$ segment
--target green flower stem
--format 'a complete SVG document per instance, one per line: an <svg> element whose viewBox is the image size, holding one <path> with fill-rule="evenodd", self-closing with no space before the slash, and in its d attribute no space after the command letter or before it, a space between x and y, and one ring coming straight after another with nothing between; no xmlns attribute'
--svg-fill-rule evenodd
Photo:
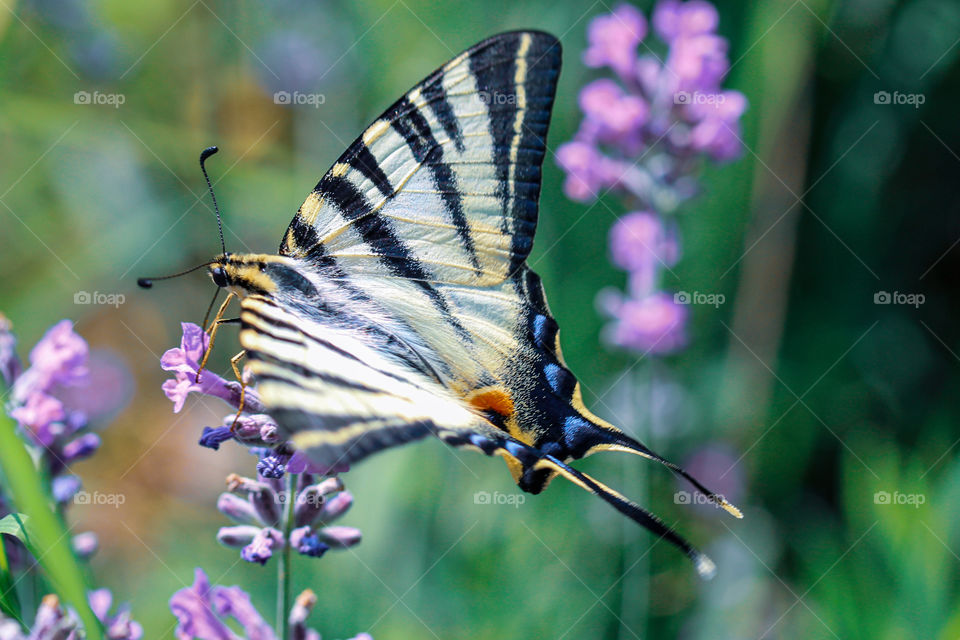
<svg viewBox="0 0 960 640"><path fill-rule="evenodd" d="M282 520L282 528L284 544L278 559L277 608L276 635L283 640L289 640L289 625L287 621L291 604L291 553L290 536L294 523L294 511L296 492L296 474L286 473L286 499L284 513Z"/></svg>

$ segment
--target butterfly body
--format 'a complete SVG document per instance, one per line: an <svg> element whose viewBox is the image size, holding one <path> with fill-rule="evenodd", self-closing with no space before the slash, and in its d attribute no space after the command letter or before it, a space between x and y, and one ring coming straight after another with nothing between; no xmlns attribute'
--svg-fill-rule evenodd
<svg viewBox="0 0 960 640"><path fill-rule="evenodd" d="M537 494L559 474L603 498L622 512L680 546L709 574L710 562L655 517L566 463L603 450L623 450L664 463L734 514L737 510L676 467L585 408L577 379L563 361L557 324L550 313L541 280L525 262L533 244L548 123L560 65L560 42L546 33L527 31L502 34L479 43L434 72L394 104L353 143L307 197L284 236L278 254L221 255L209 266L213 280L241 297L241 339L262 400L294 445L322 465L357 461L383 449L433 435L453 446L503 457L520 488Z"/></svg>

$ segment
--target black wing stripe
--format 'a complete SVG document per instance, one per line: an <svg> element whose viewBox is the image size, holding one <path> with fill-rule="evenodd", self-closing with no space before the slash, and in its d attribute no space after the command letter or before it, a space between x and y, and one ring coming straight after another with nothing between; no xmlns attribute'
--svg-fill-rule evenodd
<svg viewBox="0 0 960 640"><path fill-rule="evenodd" d="M440 194L444 207L456 228L457 233L474 269L480 273L481 268L467 219L464 213L460 191L453 171L444 161L443 149L436 139L429 124L419 108L415 107L408 98L403 98L394 105L395 112L391 110L387 117L392 120L391 125L402 136L416 161L427 166L431 174L434 185ZM395 113L404 113L400 117Z"/></svg>
<svg viewBox="0 0 960 640"><path fill-rule="evenodd" d="M345 219L352 221L362 239L379 255L381 260L393 273L416 283L430 299L434 306L442 313L444 320L452 326L462 337L469 339L469 334L452 312L443 296L429 283L430 275L397 234L389 220L373 208L363 195L347 178L327 175L319 185L325 195L338 209Z"/></svg>
<svg viewBox="0 0 960 640"><path fill-rule="evenodd" d="M447 135L454 143L457 150L463 152L465 148L462 129L450 103L442 83L444 77L442 73L426 82L422 90L422 94L435 117L443 128Z"/></svg>
<svg viewBox="0 0 960 640"><path fill-rule="evenodd" d="M394 195L394 189L388 178L381 168L379 163L370 150L366 145L361 143L357 147L356 154L350 159L350 165L360 171L366 178L370 180L385 197L389 198Z"/></svg>

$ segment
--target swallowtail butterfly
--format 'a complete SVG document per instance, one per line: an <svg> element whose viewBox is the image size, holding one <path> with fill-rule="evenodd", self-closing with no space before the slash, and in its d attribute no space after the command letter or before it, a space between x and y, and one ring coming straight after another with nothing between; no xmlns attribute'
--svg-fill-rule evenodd
<svg viewBox="0 0 960 640"><path fill-rule="evenodd" d="M551 315L539 277L525 264L534 240L546 136L561 62L559 40L540 31L503 32L477 44L429 75L376 119L321 178L292 220L276 255L222 253L207 266L215 283L240 298L240 339L264 404L295 447L321 466L356 462L379 451L433 435L454 447L503 457L521 490L538 494L558 474L601 498L625 515L684 550L704 577L713 574L714 564L656 517L609 487L569 466L570 462L600 451L625 451L657 461L686 479L718 505L740 518L740 511L670 462L585 408L579 383L563 361L556 322Z"/></svg>

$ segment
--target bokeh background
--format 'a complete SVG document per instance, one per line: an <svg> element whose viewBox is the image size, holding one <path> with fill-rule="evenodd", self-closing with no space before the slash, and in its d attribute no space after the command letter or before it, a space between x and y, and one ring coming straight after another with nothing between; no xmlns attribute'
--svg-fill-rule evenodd
<svg viewBox="0 0 960 640"><path fill-rule="evenodd" d="M960 176L960 5L950 0L755 0L717 3L733 69L726 84L748 96L743 158L703 176L704 193L680 214L685 254L668 284L672 289L724 294L725 305L694 307L688 350L652 363L604 346L595 299L599 290L625 280L607 257L607 234L621 205L587 206L564 199L554 158L546 161L539 234L532 262L544 279L568 361L584 382L587 403L734 500L746 513L742 522L722 517L711 507L677 504L675 479L635 457L607 454L578 465L660 514L708 552L720 567L716 580L700 582L684 557L582 491L561 481L519 505L476 505L477 491L518 494L501 462L453 454L436 441L378 455L344 476L357 501L344 523L361 527L366 539L357 549L295 564L295 583L321 595L312 623L329 639L369 630L375 638L954 638L960 635L960 461L958 409ZM596 74L580 62L589 18L612 9L603 0L451 3L420 0L304 1L126 0L2 0L0 20L0 308L14 323L25 350L54 322L67 316L91 343L100 384L83 398L98 406L104 449L77 468L90 491L123 492L124 505L72 507L72 520L99 533L102 547L89 566L95 581L131 603L149 638L171 638L174 621L166 601L201 565L217 583L243 585L263 612L272 616L275 570L245 563L213 539L224 518L213 507L228 472L252 473L255 459L234 445L217 452L195 446L200 430L230 411L211 399L193 398L178 416L160 390L159 354L179 341L179 321L200 321L213 288L201 273L140 292L135 277L169 273L202 262L219 251L215 225L196 160L201 148L218 143L222 153L210 161L230 250L274 251L290 218L316 180L363 127L415 81L470 44L501 30L535 26L562 38L565 63L549 141L551 149L570 138L580 121L576 91ZM321 93L323 104L292 107L273 102L276 90ZM877 91L921 94L921 106L875 103ZM237 345L233 335L219 341L213 367L224 374ZM883 291L924 295L922 305L874 304ZM79 292L123 295L123 304L74 304ZM76 92L121 95L123 104L77 104ZM885 504L878 492L914 497L913 504Z"/></svg>

